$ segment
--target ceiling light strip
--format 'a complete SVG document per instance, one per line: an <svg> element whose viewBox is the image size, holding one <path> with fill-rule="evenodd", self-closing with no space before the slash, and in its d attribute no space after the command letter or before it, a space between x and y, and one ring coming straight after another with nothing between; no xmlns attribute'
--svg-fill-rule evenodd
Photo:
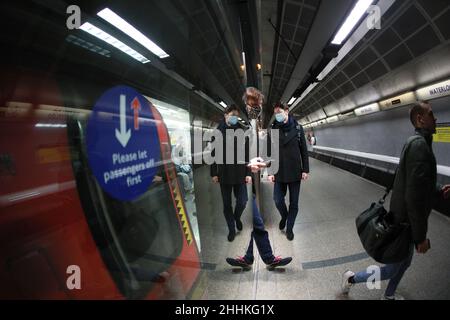
<svg viewBox="0 0 450 320"><path fill-rule="evenodd" d="M145 57L141 54L136 51L117 39L99 28L87 22L80 27L80 29L113 46L123 52L140 62L145 64L151 61Z"/></svg>
<svg viewBox="0 0 450 320"><path fill-rule="evenodd" d="M370 30L364 22L358 28L346 42L339 52L337 57L331 60L330 62L318 76L317 79L321 81L344 59L347 55L359 42ZM389 10L396 0L380 0L377 4L381 12L381 16ZM317 84L316 82L315 84L311 85L293 105L291 108L291 110L295 108L309 93Z"/></svg>
<svg viewBox="0 0 450 320"><path fill-rule="evenodd" d="M373 0L359 0L344 23L339 30L332 42L332 44L339 45L346 39L353 30L356 25L360 20L366 12L369 7L373 2Z"/></svg>
<svg viewBox="0 0 450 320"><path fill-rule="evenodd" d="M97 15L111 24L129 36L149 50L161 59L169 57L167 53L151 40L134 27L121 17L108 8L106 8L97 13Z"/></svg>

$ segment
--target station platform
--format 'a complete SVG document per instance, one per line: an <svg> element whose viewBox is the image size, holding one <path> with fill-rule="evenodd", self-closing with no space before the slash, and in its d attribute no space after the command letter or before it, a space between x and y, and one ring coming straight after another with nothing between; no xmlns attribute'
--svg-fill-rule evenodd
<svg viewBox="0 0 450 320"><path fill-rule="evenodd" d="M201 299L216 300L231 300L235 299L252 300L301 300L305 299L322 300L348 299L361 300L380 300L388 282L381 282L380 289L369 290L364 283L354 286L348 296L341 294L340 290L342 273L349 269L353 271L360 271L371 265L379 265L365 253L357 234L355 224L356 216L384 194L384 188L350 173L314 159L310 159L311 174L308 181L302 182L299 212L294 229L295 237L293 241L288 241L284 232L277 229L280 217L273 200L273 184L263 178L261 194L262 213L275 255L292 256L294 260L285 267L270 271L259 257L255 246L255 261L250 271L235 269L226 263L225 258L244 254L249 242L252 225L250 200L242 218L244 227L232 243L227 241L228 231L222 211L222 204L219 184L214 186L209 176L209 167L202 167L195 171L195 179L197 214L201 243L201 255L203 276L202 285L205 289ZM398 293L411 300L421 299L450 299L450 286L447 279L450 279L450 252L447 247L450 242L450 218L433 211L429 219L428 237L431 242L431 249L425 256L415 253L411 267L407 271L397 290ZM386 207L390 206L388 197Z"/></svg>

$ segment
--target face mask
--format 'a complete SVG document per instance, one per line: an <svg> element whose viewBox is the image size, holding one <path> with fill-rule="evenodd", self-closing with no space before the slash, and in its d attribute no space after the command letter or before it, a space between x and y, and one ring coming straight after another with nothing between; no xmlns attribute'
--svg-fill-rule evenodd
<svg viewBox="0 0 450 320"><path fill-rule="evenodd" d="M262 111L262 107L260 106L256 106L252 107L248 107L248 114L250 119L258 119Z"/></svg>
<svg viewBox="0 0 450 320"><path fill-rule="evenodd" d="M230 116L228 119L228 123L233 126L237 124L238 122L238 117L236 116Z"/></svg>
<svg viewBox="0 0 450 320"><path fill-rule="evenodd" d="M275 118L277 122L281 123L285 121L286 117L284 113L284 112L280 113L275 114Z"/></svg>

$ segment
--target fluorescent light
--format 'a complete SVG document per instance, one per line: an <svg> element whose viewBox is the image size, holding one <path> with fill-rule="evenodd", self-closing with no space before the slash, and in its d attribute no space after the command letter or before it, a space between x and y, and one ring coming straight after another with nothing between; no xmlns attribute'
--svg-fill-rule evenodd
<svg viewBox="0 0 450 320"><path fill-rule="evenodd" d="M101 40L106 42L111 45L120 50L128 55L144 64L150 62L149 60L139 53L112 36L100 29L93 25L89 23L85 23L79 28L82 30L96 37Z"/></svg>
<svg viewBox="0 0 450 320"><path fill-rule="evenodd" d="M316 82L314 83L309 85L308 87L296 101L289 109L289 110L293 110L304 98L307 95L319 84Z"/></svg>
<svg viewBox="0 0 450 320"><path fill-rule="evenodd" d="M373 0L359 0L346 20L340 29L331 44L341 45L342 43L352 31L355 26L361 18L366 12L369 7L373 2Z"/></svg>
<svg viewBox="0 0 450 320"><path fill-rule="evenodd" d="M224 108L227 108L227 104L225 104L222 100L219 104Z"/></svg>
<svg viewBox="0 0 450 320"><path fill-rule="evenodd" d="M292 97L288 103L289 106L293 104L297 98L296 97Z"/></svg>
<svg viewBox="0 0 450 320"><path fill-rule="evenodd" d="M107 50L91 43L73 35L69 35L66 39L66 41L73 44L88 50L107 57L111 57L110 51Z"/></svg>
<svg viewBox="0 0 450 320"><path fill-rule="evenodd" d="M129 36L149 50L161 59L165 58L170 56L166 52L157 45L138 30L118 15L108 8L105 8L96 14Z"/></svg>
<svg viewBox="0 0 450 320"><path fill-rule="evenodd" d="M35 126L35 127L40 128L65 128L68 126L65 124L49 124L41 123L37 123Z"/></svg>

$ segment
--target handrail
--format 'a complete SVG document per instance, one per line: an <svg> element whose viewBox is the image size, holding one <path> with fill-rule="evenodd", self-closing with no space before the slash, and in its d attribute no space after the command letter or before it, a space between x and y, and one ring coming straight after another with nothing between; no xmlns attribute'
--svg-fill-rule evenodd
<svg viewBox="0 0 450 320"><path fill-rule="evenodd" d="M394 164L399 164L400 159L397 157L368 153L350 150L334 148L327 147L313 146L313 150L317 150L328 151L357 157L389 163ZM450 177L450 167L448 166L437 165L437 173L445 176Z"/></svg>

